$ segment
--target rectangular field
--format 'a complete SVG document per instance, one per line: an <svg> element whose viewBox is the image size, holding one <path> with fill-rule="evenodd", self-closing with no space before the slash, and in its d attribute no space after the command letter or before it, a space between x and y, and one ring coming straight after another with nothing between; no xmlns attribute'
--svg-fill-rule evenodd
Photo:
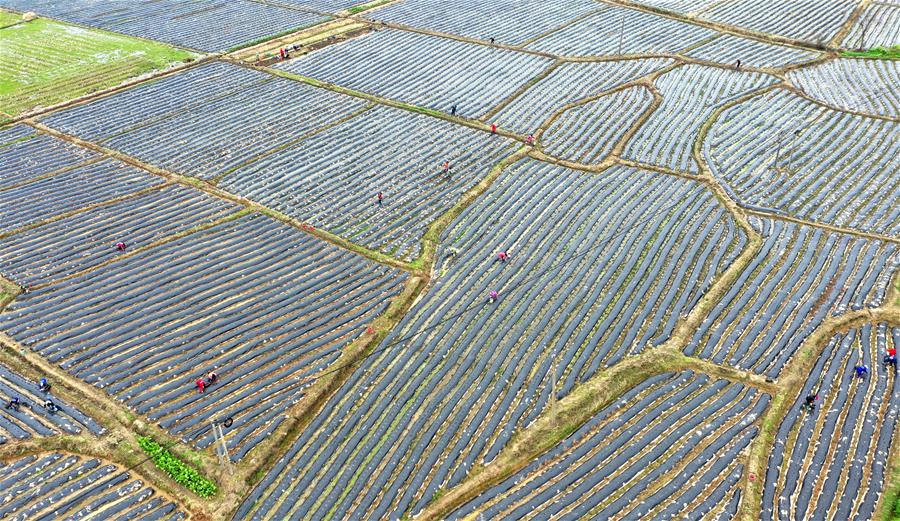
<svg viewBox="0 0 900 521"><path fill-rule="evenodd" d="M242 457L283 422L285 411L302 396L313 375L338 360L342 348L358 337L400 291L406 274L362 259L264 216L246 216L123 258L60 284L54 284L20 295L0 317L0 329L74 375L101 388L185 440L206 448L214 441L209 433L199 437L212 417L235 417L227 436L234 460ZM192 382L215 369L221 380L204 393L198 393Z"/></svg>

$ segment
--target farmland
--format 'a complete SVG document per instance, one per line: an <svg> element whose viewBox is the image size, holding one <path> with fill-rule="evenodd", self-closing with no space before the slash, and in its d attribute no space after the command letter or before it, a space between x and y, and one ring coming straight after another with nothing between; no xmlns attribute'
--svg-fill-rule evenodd
<svg viewBox="0 0 900 521"><path fill-rule="evenodd" d="M276 0L0 0L0 304L0 517L14 519L294 520L847 519L889 521L900 502L900 459L895 352L900 339L900 213L898 64L889 55L899 30L896 2L719 0L436 1Z"/></svg>

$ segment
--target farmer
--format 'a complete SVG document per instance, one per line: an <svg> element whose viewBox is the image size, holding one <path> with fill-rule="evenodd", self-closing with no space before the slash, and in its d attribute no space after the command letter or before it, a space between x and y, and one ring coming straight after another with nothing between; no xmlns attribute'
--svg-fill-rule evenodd
<svg viewBox="0 0 900 521"><path fill-rule="evenodd" d="M39 390L46 393L47 392L51 389L51 385L49 383L46 378L41 378L39 382Z"/></svg>
<svg viewBox="0 0 900 521"><path fill-rule="evenodd" d="M115 246L118 251L123 252L126 250L127 246L125 243L120 241L121 242L117 242Z"/></svg>
<svg viewBox="0 0 900 521"><path fill-rule="evenodd" d="M8 402L6 406L6 409L11 409L17 412L19 412L19 408L20 404L19 398L17 396L13 396Z"/></svg>
<svg viewBox="0 0 900 521"><path fill-rule="evenodd" d="M454 116L456 115L457 110L457 106L455 103L451 108L451 115Z"/></svg>
<svg viewBox="0 0 900 521"><path fill-rule="evenodd" d="M43 407L48 410L47 411L51 413L55 413L58 409L56 405L52 400L48 398L43 403Z"/></svg>
<svg viewBox="0 0 900 521"><path fill-rule="evenodd" d="M218 374L213 371L212 371L208 373L207 380L207 385L211 385L216 383L218 380Z"/></svg>
<svg viewBox="0 0 900 521"><path fill-rule="evenodd" d="M498 260L501 262L505 262L508 258L508 254L504 251L502 251L497 254Z"/></svg>
<svg viewBox="0 0 900 521"><path fill-rule="evenodd" d="M740 59L738 59L736 63L736 69L740 71L742 63Z"/></svg>
<svg viewBox="0 0 900 521"><path fill-rule="evenodd" d="M491 37L490 40L489 39L491 45L494 45L495 43L495 38L493 37Z"/></svg>
<svg viewBox="0 0 900 521"><path fill-rule="evenodd" d="M498 292L496 290L492 290L489 294L489 303L493 303L497 300L498 296Z"/></svg>
<svg viewBox="0 0 900 521"><path fill-rule="evenodd" d="M380 206L384 205L383 204L383 194L380 190L377 194L377 204Z"/></svg>
<svg viewBox="0 0 900 521"><path fill-rule="evenodd" d="M896 356L897 353L896 348L892 347L887 351L888 356Z"/></svg>
<svg viewBox="0 0 900 521"><path fill-rule="evenodd" d="M494 123L492 123L490 129L491 127L491 132L492 134L496 134L497 130L497 125Z"/></svg>
<svg viewBox="0 0 900 521"><path fill-rule="evenodd" d="M526 144L531 145L533 145L535 141L535 138L533 134L529 134L526 139Z"/></svg>
<svg viewBox="0 0 900 521"><path fill-rule="evenodd" d="M895 373L897 370L897 359L896 355L892 355L888 354L890 355L885 356L883 361L886 369L888 365L893 366Z"/></svg>
<svg viewBox="0 0 900 521"><path fill-rule="evenodd" d="M868 372L868 369L866 365L864 365L860 364L860 365L855 366L854 371L855 369L856 377L859 379L865 379L866 376Z"/></svg>
<svg viewBox="0 0 900 521"><path fill-rule="evenodd" d="M444 175L449 176L450 174L450 165L449 160L445 160L445 161L442 166L443 171Z"/></svg>
<svg viewBox="0 0 900 521"><path fill-rule="evenodd" d="M815 402L817 399L817 394L811 394L806 397L804 405L801 407L812 413L815 409Z"/></svg>
<svg viewBox="0 0 900 521"><path fill-rule="evenodd" d="M286 57L286 52L284 48L280 48L279 51L281 60L284 60Z"/></svg>
<svg viewBox="0 0 900 521"><path fill-rule="evenodd" d="M203 393L206 385L206 383L203 378L200 378L196 380L196 386L198 389L199 393Z"/></svg>

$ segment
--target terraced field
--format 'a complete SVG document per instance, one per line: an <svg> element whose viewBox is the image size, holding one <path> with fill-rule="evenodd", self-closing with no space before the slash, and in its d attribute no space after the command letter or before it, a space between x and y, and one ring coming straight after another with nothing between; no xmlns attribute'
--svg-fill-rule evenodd
<svg viewBox="0 0 900 521"><path fill-rule="evenodd" d="M843 59L792 72L789 77L797 86L811 97L841 109L891 117L900 119L900 94L896 88L900 79L900 62L888 60Z"/></svg>
<svg viewBox="0 0 900 521"><path fill-rule="evenodd" d="M750 67L772 69L807 62L817 58L818 54L810 51L784 46L774 45L726 34L721 34L710 41L685 53L689 57L701 60L713 62L725 65L737 65L739 60L742 67Z"/></svg>
<svg viewBox="0 0 900 521"><path fill-rule="evenodd" d="M788 2L773 3L767 0L729 0L711 6L699 14L701 18L769 34L777 35L807 42L821 44L829 41L849 19L852 12L858 3L852 0L795 0Z"/></svg>
<svg viewBox="0 0 900 521"><path fill-rule="evenodd" d="M712 279L733 259L745 239L708 192L688 181L618 167L602 178L526 160L502 176L479 203L467 209L443 237L438 273L443 274L417 307L386 340L385 348L350 379L245 502L237 517L281 519L308 516L320 518L394 518L419 511L438 489L458 484L475 463L493 460L518 426L527 425L543 410L548 399L552 358L557 357L560 396L600 369L668 338L680 313L691 308ZM696 231L682 236L667 232L680 225ZM511 253L508 264L494 260L497 250ZM499 291L499 302L486 302L490 290ZM519 200L532 200L538 204L520 206ZM541 277L525 286L521 279Z"/></svg>
<svg viewBox="0 0 900 521"><path fill-rule="evenodd" d="M887 461L896 432L900 388L895 370L880 367L882 358L888 349L900 345L900 329L880 324L866 326L832 338L820 356L776 435L776 449L771 454L765 482L762 519L824 519L828 514L843 519L872 519L876 517L875 506L884 489ZM801 405L809 394L818 394L817 409L811 413L802 410ZM871 370L866 378L858 379L851 374L853 366L866 364Z"/></svg>
<svg viewBox="0 0 900 521"><path fill-rule="evenodd" d="M888 48L900 45L900 3L883 1L881 2L873 2L866 6L862 14L844 40L843 44L848 47L853 48L867 49L881 47Z"/></svg>
<svg viewBox="0 0 900 521"><path fill-rule="evenodd" d="M400 292L402 273L369 263L262 216L249 216L152 248L78 276L64 284L47 286L21 296L0 319L0 325L9 335L80 378L98 386L187 441L205 432L208 417L234 415L234 425L227 440L237 460L284 421L284 410L299 398L310 382L307 377L332 364L340 355L340 350L363 332L367 324L384 310L390 298ZM197 393L191 382L214 369L223 380L206 393ZM209 445L213 438L208 432L197 441L202 448Z"/></svg>
<svg viewBox="0 0 900 521"><path fill-rule="evenodd" d="M188 518L172 501L158 495L154 489L141 481L133 479L127 470L101 460L60 453L51 453L15 459L0 467L0 483L5 493L0 499L0 516L15 519L82 519L87 518L100 520L123 519L159 519L168 521L183 520Z"/></svg>
<svg viewBox="0 0 900 521"><path fill-rule="evenodd" d="M703 518L707 516L730 520L735 514L731 499L741 496L737 484L742 468L741 458L758 432L757 422L771 397L739 384L686 372L678 374L666 373L642 382L527 467L489 490L451 515L450 520L477 514L479 519L548 519L552 518L643 519Z"/></svg>
<svg viewBox="0 0 900 521"><path fill-rule="evenodd" d="M896 236L900 231L900 207L895 204L900 196L900 178L895 174L900 166L900 143L895 138L900 129L897 122L873 119L828 109L783 90L775 90L727 110L712 127L704 144L704 155L714 175L722 180L734 197L746 207L864 231Z"/></svg>

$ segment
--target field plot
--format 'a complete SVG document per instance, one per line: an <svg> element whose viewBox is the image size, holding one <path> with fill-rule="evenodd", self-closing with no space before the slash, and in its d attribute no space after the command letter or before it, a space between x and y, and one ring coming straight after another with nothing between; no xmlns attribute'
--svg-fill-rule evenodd
<svg viewBox="0 0 900 521"><path fill-rule="evenodd" d="M487 175L493 165L512 152L512 141L438 119L387 107L377 107L357 117L227 175L218 186L350 239L359 244L409 260L419 254L421 240L430 224L457 201L462 193ZM442 170L443 161L449 161L451 166L449 178ZM376 202L378 191L386 198L381 205Z"/></svg>
<svg viewBox="0 0 900 521"><path fill-rule="evenodd" d="M406 0L375 11L371 16L378 20L485 40L494 37L498 43L518 45L564 24L573 19L601 8L596 2L589 0L562 1L530 0L500 0L478 3L461 0Z"/></svg>
<svg viewBox="0 0 900 521"><path fill-rule="evenodd" d="M40 134L31 127L24 125L17 125L0 129L0 190L5 190L70 169L74 166L83 166L101 159L100 154L45 134Z"/></svg>
<svg viewBox="0 0 900 521"><path fill-rule="evenodd" d="M443 237L436 273L442 274L419 303L385 341L386 349L351 377L246 500L236 516L242 519L350 518L397 519L405 512L418 512L440 488L458 484L475 462L493 460L518 426L527 425L544 409L550 393L549 372L555 354L560 360L558 379L561 396L605 366L667 339L680 315L693 307L710 281L734 259L747 240L710 193L691 181L618 167L601 175L591 175L526 159L502 174L483 198L465 210ZM496 261L497 250L510 252L510 262ZM487 303L488 291L499 291L499 301Z"/></svg>
<svg viewBox="0 0 900 521"><path fill-rule="evenodd" d="M564 441L503 482L490 489L449 517L455 519L478 512L478 519L650 519L654 520L698 519L721 513L727 520L729 503L738 492L737 483L743 469L742 454L756 436L758 428L753 424L765 410L771 397L741 384L685 372L663 374L643 382L595 416Z"/></svg>
<svg viewBox="0 0 900 521"><path fill-rule="evenodd" d="M728 65L735 65L739 59L743 66L759 68L776 68L809 61L819 56L819 54L797 48L769 44L750 39L742 38L727 34L721 34L708 43L686 52L687 56L697 59Z"/></svg>
<svg viewBox="0 0 900 521"><path fill-rule="evenodd" d="M900 117L900 81L900 61L893 60L843 59L832 61L809 68L791 72L789 78L798 87L812 97L842 109L892 117L896 118Z"/></svg>
<svg viewBox="0 0 900 521"><path fill-rule="evenodd" d="M11 116L38 106L48 106L101 89L116 85L127 79L191 58L194 54L164 45L101 31L73 26L43 19L38 19L0 29L0 39L4 43L0 48L0 112Z"/></svg>
<svg viewBox="0 0 900 521"><path fill-rule="evenodd" d="M257 71L219 62L209 64L96 101L54 114L44 119L44 124L88 140L96 141L152 164L181 174L210 179L295 141L365 107L366 103L360 100ZM281 97L280 103L270 102Z"/></svg>
<svg viewBox="0 0 900 521"><path fill-rule="evenodd" d="M692 155L693 146L705 121L711 117L717 108L746 94L775 82L776 78L767 75L694 65L685 65L663 75L656 80L656 85L663 97L663 102L630 140L622 154L624 158L665 167L684 172L697 173L700 169Z"/></svg>
<svg viewBox="0 0 900 521"><path fill-rule="evenodd" d="M339 357L341 348L359 336L400 290L404 275L395 270L370 263L266 217L252 215L196 233L109 264L63 283L39 289L20 296L0 318L0 329L78 377L96 385L186 440L192 440L210 417L233 415L235 422L227 437L237 460L282 423L284 410L302 395L306 377L328 366ZM204 393L197 393L193 381L215 369L222 380ZM212 436L199 439L198 446L209 446Z"/></svg>
<svg viewBox="0 0 900 521"><path fill-rule="evenodd" d="M14 397L19 398L19 410L8 408L0 409L0 444L15 439L25 439L35 436L49 436L61 433L78 434L85 431L98 436L106 431L103 427L75 407L56 397L39 391L37 382L27 380L17 373L0 364L0 394L5 406L7 401ZM57 405L58 411L51 413L41 406L48 397Z"/></svg>
<svg viewBox="0 0 900 521"><path fill-rule="evenodd" d="M23 286L51 281L97 265L119 255L114 246L117 242L124 241L129 249L145 246L160 238L187 230L193 227L219 218L238 210L238 206L178 185L171 185L160 190L90 210L20 233L0 238L0 273Z"/></svg>
<svg viewBox="0 0 900 521"><path fill-rule="evenodd" d="M793 0L774 3L770 0L730 0L715 5L703 11L699 16L708 20L812 43L827 43L840 29L848 19L858 3L854 0Z"/></svg>
<svg viewBox="0 0 900 521"><path fill-rule="evenodd" d="M16 187L0 191L0 234L90 205L104 202L133 193L152 186L163 183L163 179L116 160L108 158L81 166L76 166L57 174Z"/></svg>
<svg viewBox="0 0 900 521"><path fill-rule="evenodd" d="M765 236L762 249L705 320L686 349L686 354L693 355L775 377L792 357L801 344L826 317L882 304L892 275L900 266L900 255L896 244L869 241L775 220L751 218L751 222Z"/></svg>
<svg viewBox="0 0 900 521"><path fill-rule="evenodd" d="M95 0L0 0L0 6L23 11L30 11L67 21L84 24L134 36L148 38L203 51L222 51L294 29L316 24L328 19L322 16L250 0L158 0L151 2L135 0L110 0L99 2Z"/></svg>
<svg viewBox="0 0 900 521"><path fill-rule="evenodd" d="M663 17L625 8L608 6L597 13L530 43L527 48L569 57L584 56L597 56L663 53L675 53L694 44L698 43L716 34L713 30Z"/></svg>
<svg viewBox="0 0 900 521"><path fill-rule="evenodd" d="M881 47L888 48L900 45L900 3L873 2L866 6L861 16L856 22L850 32L844 40L843 45L849 48L867 49Z"/></svg>
<svg viewBox="0 0 900 521"><path fill-rule="evenodd" d="M638 0L641 4L684 14L690 14L698 12L722 1L723 0Z"/></svg>
<svg viewBox="0 0 900 521"><path fill-rule="evenodd" d="M266 0L266 3L317 10L322 12L335 13L359 5L368 3L372 0Z"/></svg>
<svg viewBox="0 0 900 521"><path fill-rule="evenodd" d="M639 117L652 107L653 95L649 89L639 86L616 92L580 106L567 110L553 123L541 137L545 152L555 157L582 163L597 163L612 152L613 147L636 123Z"/></svg>
<svg viewBox="0 0 900 521"><path fill-rule="evenodd" d="M885 483L885 468L894 441L900 404L900 385L893 370L883 370L881 360L889 347L900 347L900 329L891 329L883 325L867 326L833 338L823 352L776 434L775 447L770 456L765 482L762 520L813 519L877 519L876 508ZM820 397L815 411L807 414L801 407L807 395L817 393ZM858 363L871 367L870 374L862 381L851 374Z"/></svg>
<svg viewBox="0 0 900 521"><path fill-rule="evenodd" d="M501 127L525 134L534 132L557 110L568 104L617 87L675 63L669 59L657 58L602 62L563 63L548 75L500 110L491 120Z"/></svg>
<svg viewBox="0 0 900 521"><path fill-rule="evenodd" d="M900 178L896 174L900 167L900 124L827 109L784 90L776 90L727 110L711 128L703 147L704 156L714 175L724 181L736 200L749 208L765 209L810 220L889 235L900 235Z"/></svg>
<svg viewBox="0 0 900 521"><path fill-rule="evenodd" d="M82 519L103 520L126 519L184 520L188 517L178 510L175 504L157 495L155 490L139 480L133 478L126 470L101 460L59 453L51 453L38 456L33 455L11 461L0 468L0 486L5 491L0 500L0 517L15 519Z"/></svg>
<svg viewBox="0 0 900 521"><path fill-rule="evenodd" d="M458 107L458 114L470 117L481 116L551 64L553 60L534 55L415 33L381 29L277 65L280 69L324 81L413 104L448 112L454 104Z"/></svg>

